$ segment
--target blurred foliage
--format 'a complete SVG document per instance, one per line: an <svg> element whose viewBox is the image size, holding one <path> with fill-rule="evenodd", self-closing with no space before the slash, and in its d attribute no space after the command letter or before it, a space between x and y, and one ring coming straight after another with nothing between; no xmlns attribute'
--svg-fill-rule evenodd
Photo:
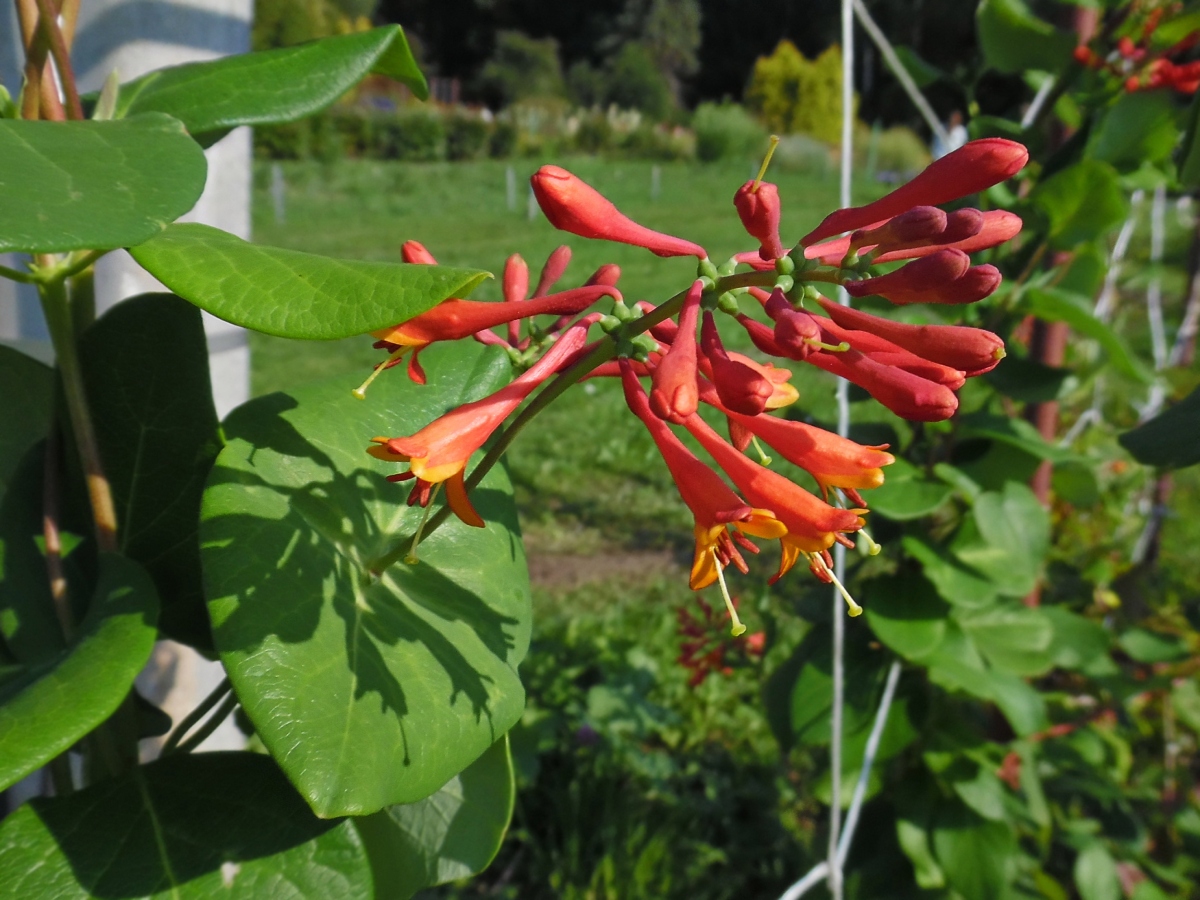
<svg viewBox="0 0 1200 900"><path fill-rule="evenodd" d="M480 72L479 80L484 95L496 106L507 105L520 100L564 96L565 84L559 59L557 42L552 38L534 39L515 31L505 31L497 35L495 50Z"/></svg>
<svg viewBox="0 0 1200 900"><path fill-rule="evenodd" d="M762 126L738 104L726 103L722 104L700 104L693 118L693 128L696 134L696 155L701 161L710 162L721 159L749 159L762 153L765 147L766 133Z"/></svg>
<svg viewBox="0 0 1200 900"><path fill-rule="evenodd" d="M839 47L831 46L813 60L806 59L791 41L784 40L779 43L772 54L757 61L746 94L747 104L762 117L768 128L781 134L799 133L832 143L840 142L842 59Z"/></svg>
<svg viewBox="0 0 1200 900"><path fill-rule="evenodd" d="M251 32L251 43L254 50L262 50L293 45L320 38L360 31L369 28L379 0L256 0L254 21Z"/></svg>

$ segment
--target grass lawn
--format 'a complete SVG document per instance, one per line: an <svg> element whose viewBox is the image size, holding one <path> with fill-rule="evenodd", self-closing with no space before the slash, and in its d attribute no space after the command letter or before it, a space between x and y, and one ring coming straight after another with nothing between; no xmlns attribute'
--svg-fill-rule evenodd
<svg viewBox="0 0 1200 900"><path fill-rule="evenodd" d="M662 260L639 248L585 240L554 230L541 214L528 218L526 177L537 167L531 160L512 163L519 182L517 210L507 209L504 163L408 164L350 161L330 167L306 163L284 164L287 187L285 221L276 222L268 189L269 170L261 165L257 173L254 212L255 239L263 243L343 257L396 260L404 240L420 239L442 263L486 268L498 275L507 256L518 251L529 261L534 282L547 253L565 242L575 253L562 285L578 285L602 263L615 262L623 268L620 286L628 299L660 301L689 284L695 268L687 259ZM663 550L684 548L691 540L690 522L649 439L626 410L617 384L607 378L579 386L544 413L538 425L524 433L509 454L530 549L564 558L594 556L608 546L645 549L647 568L660 570ZM650 197L652 163L572 159L568 165L640 222L703 243L716 261L752 246L732 207L732 193L750 174L748 165L661 165L661 193L656 201ZM301 381L350 372L365 374L380 357L366 337L326 343L298 342L253 334L253 391L263 394ZM837 186L834 180L773 171L785 202L783 234L794 241L836 206ZM825 420L833 417L833 379L803 365L798 376L806 410ZM490 281L472 296L499 300L499 281ZM866 184L862 189L878 194L880 187Z"/></svg>

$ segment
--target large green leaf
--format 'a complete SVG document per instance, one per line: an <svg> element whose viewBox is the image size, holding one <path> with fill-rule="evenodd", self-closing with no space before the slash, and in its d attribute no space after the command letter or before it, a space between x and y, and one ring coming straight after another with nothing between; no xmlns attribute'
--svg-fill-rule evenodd
<svg viewBox="0 0 1200 900"><path fill-rule="evenodd" d="M901 458L897 459L887 470L884 484L870 492L869 501L872 510L887 518L902 521L919 518L935 511L953 494L953 488L941 481L928 478L920 470Z"/></svg>
<svg viewBox="0 0 1200 900"><path fill-rule="evenodd" d="M1115 861L1103 844L1097 841L1089 844L1080 851L1076 858L1074 869L1074 880L1082 900L1119 900L1124 894Z"/></svg>
<svg viewBox="0 0 1200 900"><path fill-rule="evenodd" d="M998 593L1005 596L1024 597L1036 587L1042 564L1050 546L1050 523L1048 514L1031 490L1022 483L1008 482L1002 492L985 492L977 496L973 510L974 525L979 541L969 529L964 529L956 539L952 549L958 560L986 577Z"/></svg>
<svg viewBox="0 0 1200 900"><path fill-rule="evenodd" d="M204 188L207 164L202 150L186 133L180 123L169 116L154 113L117 121L46 122L0 119L0 251L57 252L84 249L110 249L130 246L146 241L193 206Z"/></svg>
<svg viewBox="0 0 1200 900"><path fill-rule="evenodd" d="M4 423L0 431L0 501L4 494L21 458L32 445L46 436L51 418L51 406L53 395L53 374L50 368L34 359L9 347L0 346L0 422Z"/></svg>
<svg viewBox="0 0 1200 900"><path fill-rule="evenodd" d="M873 601L867 610L867 619L876 636L886 645L908 659L919 660L935 650L945 635L948 606L938 595L933 586L927 579L914 573L884 581L881 589L872 592Z"/></svg>
<svg viewBox="0 0 1200 900"><path fill-rule="evenodd" d="M503 841L514 807L515 783L507 736L498 741L477 760L432 795L416 803L394 806L376 814L354 820L370 858L377 896L404 900L422 889L478 874L491 863Z"/></svg>
<svg viewBox="0 0 1200 900"><path fill-rule="evenodd" d="M249 243L231 234L209 226L189 223L172 225L159 236L131 250L135 260L178 295L218 317L261 332L291 338L328 340L359 335L405 321L452 296L464 296L489 276L481 271L433 266L343 260Z"/></svg>
<svg viewBox="0 0 1200 900"><path fill-rule="evenodd" d="M1097 239L1122 222L1128 214L1128 201L1119 183L1117 174L1109 164L1090 158L1060 170L1037 185L1029 199L1048 216L1050 241L1056 249L1069 250L1082 243Z"/></svg>
<svg viewBox="0 0 1200 900"><path fill-rule="evenodd" d="M373 896L371 875L363 845L350 822L332 823L315 817L269 758L255 753L177 754L139 768L118 779L108 779L67 798L35 799L12 815L0 826L0 897L75 900L87 898L157 898L175 900L259 900L263 898L366 898Z"/></svg>
<svg viewBox="0 0 1200 900"><path fill-rule="evenodd" d="M1105 352L1106 361L1123 374L1144 383L1150 383L1154 378L1145 365L1133 355L1122 338L1111 328L1093 315L1090 301L1079 295L1056 289L1032 288L1024 294L1028 311L1044 320L1066 322L1073 330L1097 341Z"/></svg>
<svg viewBox="0 0 1200 900"><path fill-rule="evenodd" d="M1027 70L1038 70L1056 73L1069 59L1076 42L1072 35L1058 30L1048 23L1035 16L1023 0L983 0L977 8L977 27L980 44L988 65L1004 73L1022 74Z"/></svg>
<svg viewBox="0 0 1200 900"><path fill-rule="evenodd" d="M998 822L986 820L961 803L941 804L935 814L932 842L938 863L948 882L962 897L974 900L1004 900L1012 895L1012 885L1017 848L1014 831L1007 822Z"/></svg>
<svg viewBox="0 0 1200 900"><path fill-rule="evenodd" d="M101 554L99 561L99 579L87 614L69 648L36 664L26 665L0 684L0 789L9 786L63 752L107 719L125 698L150 655L156 638L157 597L152 581L136 563L116 554Z"/></svg>
<svg viewBox="0 0 1200 900"><path fill-rule="evenodd" d="M1158 163L1169 157L1179 140L1180 132L1175 105L1168 91L1141 91L1123 94L1106 113L1091 136L1087 152L1090 157L1110 164L1122 171L1132 171L1147 162Z"/></svg>
<svg viewBox="0 0 1200 900"><path fill-rule="evenodd" d="M1117 440L1139 461L1147 465L1165 468L1182 468L1200 463L1200 389L1196 389L1183 400L1132 430L1121 434Z"/></svg>
<svg viewBox="0 0 1200 900"><path fill-rule="evenodd" d="M527 649L531 614L527 573L509 483L500 468L492 471L472 496L488 527L478 530L452 520L422 543L419 564L396 563L378 578L368 575L368 565L414 531L422 510L406 506L407 487L384 480L398 466L377 461L364 452L372 435L410 435L448 409L488 392L506 377L509 366L504 354L471 342L432 347L426 361L430 384L416 387L397 370L378 380L364 403L351 398L355 377L331 380L254 400L233 413L223 426L228 442L211 474L202 509L202 555L215 641L241 701L263 741L319 815L365 814L427 797L482 754L519 718L525 698L515 668Z"/></svg>
<svg viewBox="0 0 1200 900"><path fill-rule="evenodd" d="M421 100L428 96L427 84L414 59L402 29L395 24L359 33L326 38L302 45L159 69L120 87L117 116L154 111L166 113L182 121L189 132L207 144L233 127L290 121L312 115L333 103L369 73L383 74L407 84Z"/></svg>
<svg viewBox="0 0 1200 900"><path fill-rule="evenodd" d="M904 550L922 565L925 577L935 586L939 595L954 605L975 608L985 607L993 602L997 594L995 586L981 573L971 568L940 547L935 547L914 535L905 535L902 540Z"/></svg>
<svg viewBox="0 0 1200 900"><path fill-rule="evenodd" d="M218 422L212 401L206 341L199 309L172 294L148 294L126 300L105 313L85 334L82 341L82 363L97 435L117 507L122 552L146 566L164 599L160 626L167 635L196 645L212 646L203 596L198 542L199 508L205 480L219 449Z"/></svg>
<svg viewBox="0 0 1200 900"><path fill-rule="evenodd" d="M1083 671L1088 674L1097 674L1113 667L1109 654L1111 643L1111 635L1104 626L1061 607L1047 606L1041 609L1043 615L1051 621L1054 631L1053 643L1054 665L1061 668Z"/></svg>
<svg viewBox="0 0 1200 900"><path fill-rule="evenodd" d="M1043 674L1053 667L1054 660L1053 645L1054 633L1053 623L1039 610L1014 605L986 610L967 617L960 617L960 623L991 665L1008 672L1026 676L1035 676Z"/></svg>

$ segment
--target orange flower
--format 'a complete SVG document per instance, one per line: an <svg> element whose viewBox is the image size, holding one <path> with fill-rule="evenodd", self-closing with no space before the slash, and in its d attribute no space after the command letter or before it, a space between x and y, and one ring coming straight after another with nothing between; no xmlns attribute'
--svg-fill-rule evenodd
<svg viewBox="0 0 1200 900"><path fill-rule="evenodd" d="M624 358L620 363L623 388L629 407L647 428L669 469L682 498L694 516L695 554L689 582L693 591L712 585L719 577L719 567L733 563L745 572L745 564L730 535L730 528L738 538L747 535L768 539L782 538L788 530L769 509L753 508L740 499L715 472L698 460L651 410L631 362Z"/></svg>
<svg viewBox="0 0 1200 900"><path fill-rule="evenodd" d="M696 329L704 282L697 280L692 284L679 315L679 326L675 333L669 350L661 359L653 372L649 406L660 418L680 424L689 415L693 414L698 406Z"/></svg>
<svg viewBox="0 0 1200 900"><path fill-rule="evenodd" d="M894 366L881 363L854 349L843 352L820 352L811 354L806 361L861 387L884 406L903 418L916 421L942 421L951 417L958 409L958 399L949 388Z"/></svg>
<svg viewBox="0 0 1200 900"><path fill-rule="evenodd" d="M706 311L703 318L702 331L702 349L711 371L716 391L725 405L732 409L751 415L756 415L764 410L775 392L775 385L755 369L731 358L722 345L712 313Z"/></svg>

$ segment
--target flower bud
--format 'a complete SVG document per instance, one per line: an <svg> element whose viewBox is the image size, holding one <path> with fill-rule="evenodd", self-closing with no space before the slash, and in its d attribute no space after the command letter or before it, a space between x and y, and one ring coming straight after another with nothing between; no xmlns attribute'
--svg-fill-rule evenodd
<svg viewBox="0 0 1200 900"><path fill-rule="evenodd" d="M502 288L504 299L509 302L525 300L528 296L529 276L528 266L522 257L518 254L514 254L506 260L503 275Z"/></svg>
<svg viewBox="0 0 1200 900"><path fill-rule="evenodd" d="M404 242L401 247L401 255L404 262L410 264L433 265L437 265L437 261L427 249L420 243L414 240Z"/></svg>
<svg viewBox="0 0 1200 900"><path fill-rule="evenodd" d="M652 230L636 223L618 211L614 205L593 188L566 170L549 165L541 167L530 179L536 199L547 218L556 228L587 238L609 240L643 247L662 257L694 255L701 259L707 258L707 252L697 244Z"/></svg>
<svg viewBox="0 0 1200 900"><path fill-rule="evenodd" d="M921 297L961 278L970 267L970 258L960 250L942 249L936 253L916 260L892 272L877 277L847 283L843 286L851 296L860 297L878 295L900 304L922 302Z"/></svg>
<svg viewBox="0 0 1200 900"><path fill-rule="evenodd" d="M948 216L945 212L933 206L918 206L904 212L873 228L861 229L851 235L850 247L857 248L868 246L891 245L900 244L904 245L930 241L940 236L946 229Z"/></svg>
<svg viewBox="0 0 1200 900"><path fill-rule="evenodd" d="M760 242L759 256L763 260L775 260L784 256L785 252L779 236L780 216L780 202L777 186L771 183L751 180L742 185L735 194L734 205L747 232Z"/></svg>
<svg viewBox="0 0 1200 900"><path fill-rule="evenodd" d="M548 257L540 274L538 283L533 295L535 297L545 296L562 277L572 257L571 249L566 244L556 248Z"/></svg>
<svg viewBox="0 0 1200 900"><path fill-rule="evenodd" d="M878 363L899 368L938 384L942 384L952 390L960 389L965 382L964 372L909 351L879 336L866 331L859 331L843 328L829 319L819 319L823 340L829 343L845 342L853 349L862 353Z"/></svg>
<svg viewBox="0 0 1200 900"><path fill-rule="evenodd" d="M915 421L942 421L951 417L958 408L958 399L950 389L901 369L877 363L858 351L851 350L841 353L818 352L811 355L807 361L863 388L885 407L903 418Z"/></svg>
<svg viewBox="0 0 1200 900"><path fill-rule="evenodd" d="M712 369L712 379L722 403L727 409L753 416L764 411L775 390L771 381L749 366L730 358L722 345L712 312L704 312L701 345L705 356Z"/></svg>
<svg viewBox="0 0 1200 900"><path fill-rule="evenodd" d="M615 286L619 280L622 271L618 265L609 263L600 266L585 283L587 285L606 284Z"/></svg>
<svg viewBox="0 0 1200 900"><path fill-rule="evenodd" d="M696 330L703 287L702 282L696 280L689 291L679 317L679 329L670 349L654 370L649 401L650 407L659 418L679 424L695 412L698 406Z"/></svg>
<svg viewBox="0 0 1200 900"><path fill-rule="evenodd" d="M863 206L838 210L828 215L819 226L803 238L800 243L806 247L828 237L855 229L873 226L918 205L935 206L976 193L1015 175L1028 162L1028 151L1023 145L1001 138L987 138L970 142L935 161L909 182L874 202Z"/></svg>
<svg viewBox="0 0 1200 900"><path fill-rule="evenodd" d="M982 219L981 228L974 235L946 242L940 246L929 246L889 251L881 254L875 258L874 263L884 263L930 255L941 249L956 249L969 254L998 246L1019 234L1023 224L1019 216L1004 210L990 210L979 214ZM955 217L969 210L958 210L949 215L947 229L951 228Z"/></svg>

